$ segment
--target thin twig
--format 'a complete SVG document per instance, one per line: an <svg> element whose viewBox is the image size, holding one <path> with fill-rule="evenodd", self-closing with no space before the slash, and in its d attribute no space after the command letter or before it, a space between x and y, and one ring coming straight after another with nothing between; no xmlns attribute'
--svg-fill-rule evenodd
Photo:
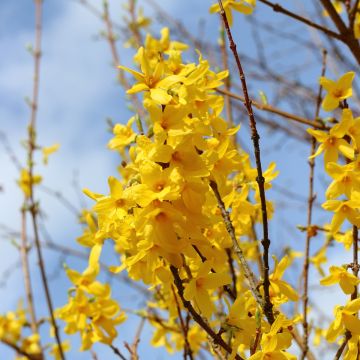
<svg viewBox="0 0 360 360"><path fill-rule="evenodd" d="M184 340L184 360L188 357L189 357L189 359L193 360L193 354L188 338L188 328L186 325L182 316L180 305L177 298L174 287L172 284L171 287L176 305L177 310L181 328L183 334Z"/></svg>
<svg viewBox="0 0 360 360"><path fill-rule="evenodd" d="M355 39L353 29L348 29L346 25L334 7L333 3L329 0L320 0L323 6L326 10L332 20L339 31L342 37L343 42L347 45L349 49L352 53L359 64L360 64L360 49L359 40Z"/></svg>
<svg viewBox="0 0 360 360"><path fill-rule="evenodd" d="M304 333L303 338L304 347L301 359L303 360L306 358L309 347L308 344L309 330L307 317L308 297L308 283L309 275L310 253L310 241L314 234L313 232L307 230L306 235L305 255L303 269L304 290L303 299L303 329ZM310 172L309 173L309 191L308 196L307 219L307 227L309 228L312 222L312 218L313 206L315 200L314 189L314 181L315 163L315 159L311 158L308 163L309 163ZM320 84L318 91L314 121L315 122L319 115L322 96L322 87ZM326 58L327 54L326 50L323 50L323 60L322 65L321 76L325 76L326 66ZM316 140L313 136L311 139L311 148L310 155L313 156L315 152L316 148Z"/></svg>
<svg viewBox="0 0 360 360"><path fill-rule="evenodd" d="M142 317L137 330L133 341L131 345L130 345L126 342L124 343L127 350L129 351L131 360L139 360L138 351L138 346L140 342L140 338L142 331L144 327L146 318L144 317Z"/></svg>
<svg viewBox="0 0 360 360"><path fill-rule="evenodd" d="M295 121L303 124L312 126L318 129L324 130L327 129L325 125L318 121L314 121L309 119L304 118L300 116L293 114L287 112L267 104L262 104L252 99L250 99L252 105L258 109L261 110L276 114L287 119ZM226 90L217 88L216 90L220 93L241 101L245 103L245 99L243 96L230 92Z"/></svg>
<svg viewBox="0 0 360 360"><path fill-rule="evenodd" d="M261 2L270 7L276 12L278 12L288 16L301 22L309 26L321 31L327 35L338 40L343 40L342 35L339 34L327 28L299 15L286 9L280 5L276 3L273 3L267 0L258 0Z"/></svg>
<svg viewBox="0 0 360 360"><path fill-rule="evenodd" d="M21 242L20 249L22 269L24 278L24 283L27 302L28 310L30 315L30 319L31 329L34 334L38 333L38 328L35 311L33 299L33 295L31 281L29 264L28 253L29 253L27 237L26 228L26 199L21 210Z"/></svg>
<svg viewBox="0 0 360 360"><path fill-rule="evenodd" d="M338 360L340 359L342 354L345 349L347 344L351 337L351 333L348 331L346 331L344 340L343 341L341 345L337 351L335 355L334 360Z"/></svg>
<svg viewBox="0 0 360 360"><path fill-rule="evenodd" d="M30 192L29 201L29 209L31 216L34 234L34 239L36 248L42 283L44 288L46 300L48 308L52 326L54 330L56 340L61 360L65 360L64 352L63 351L60 336L56 322L47 278L45 268L45 264L43 258L39 236L37 220L38 210L38 206L35 201L34 192L33 174L34 162L33 158L36 147L36 122L38 107L40 68L41 50L42 28L42 0L35 0L35 35L34 58L34 73L33 92L32 97L30 123L28 129L28 160L30 184L29 185Z"/></svg>
<svg viewBox="0 0 360 360"><path fill-rule="evenodd" d="M199 313L196 312L190 301L187 301L184 297L184 287L178 271L179 270L172 265L171 264L170 269L174 278L174 283L177 289L179 296L183 303L184 307L188 310L195 322L197 322L200 326L211 338L215 345L219 345L221 347L230 354L232 353L232 349L221 337L221 336L214 332L214 331L202 317ZM240 355L236 354L235 357L236 360L244 360Z"/></svg>
<svg viewBox="0 0 360 360"><path fill-rule="evenodd" d="M31 360L42 360L43 358L42 354L30 354L24 350L16 344L11 342L8 340L4 338L3 337L0 341L2 343L13 349L16 353L25 357L26 359Z"/></svg>
<svg viewBox="0 0 360 360"><path fill-rule="evenodd" d="M236 49L236 45L233 39L227 17L223 7L222 0L218 0L219 5L221 10L220 13L224 22L229 41L229 46L234 56L237 66L245 100L245 106L248 113L251 132L251 137L253 142L257 172L257 176L256 180L258 184L261 206L263 233L263 238L261 242L263 246L263 261L264 265L263 274L264 303L263 307L264 313L270 324L274 323L273 305L270 298L269 261L269 254L270 240L268 234L268 220L266 204L265 187L265 179L263 175L262 168L259 141L260 137L257 131L256 123L250 99L248 93L246 80L239 56Z"/></svg>
<svg viewBox="0 0 360 360"><path fill-rule="evenodd" d="M109 345L112 350L113 350L114 354L121 358L123 360L127 360L125 356L122 354L118 348L111 344Z"/></svg>
<svg viewBox="0 0 360 360"><path fill-rule="evenodd" d="M219 209L220 209L227 231L229 234L233 244L234 251L242 267L245 276L249 284L252 293L258 304L262 308L264 308L263 300L257 288L257 282L253 273L250 268L240 247L236 238L235 231L228 212L222 199L215 181L210 181L210 186L212 189L217 200Z"/></svg>

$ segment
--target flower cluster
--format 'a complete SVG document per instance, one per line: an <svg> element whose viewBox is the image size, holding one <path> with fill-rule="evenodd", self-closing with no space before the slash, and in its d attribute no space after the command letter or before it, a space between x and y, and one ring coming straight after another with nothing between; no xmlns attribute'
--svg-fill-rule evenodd
<svg viewBox="0 0 360 360"><path fill-rule="evenodd" d="M95 341L110 343L116 336L115 326L125 319L122 315L118 316L119 307L110 298L110 287L96 281L102 246L110 238L122 264L109 267L111 271L117 273L126 270L132 280L145 282L154 295L147 305L147 312L143 314L155 328L152 345L165 346L170 352L184 347L184 330L187 343L196 354L202 347L211 351L203 328L197 324L185 326L179 319L184 308L184 302L189 302L205 322L211 322L211 327L220 327L232 343L232 358L239 351L243 353L254 346L254 330L260 329L262 336L258 345L263 349L263 357L282 356L293 358L286 350L291 344L290 325L295 322L279 315L271 328L263 318L262 310L253 298L239 264L233 260L233 245L212 184L216 184L216 188L225 208L229 210L229 216L247 261L257 260L259 252L254 236L254 224L261 221L260 195L256 181L257 171L251 165L249 155L233 143L239 127L229 127L221 115L225 100L215 92L227 75L228 71L214 72L199 52L197 63L186 63L183 58L187 45L170 40L169 29L163 28L160 40L147 35L144 46L139 49L133 58L140 70L134 70L123 66L119 67L134 76L136 82L127 92L131 94L142 94L145 113L142 119L137 113L125 124L116 124L113 129L114 136L109 143L109 148L123 156L119 171L121 178L109 177L109 194L97 194L85 188L84 192L96 203L86 217L87 226L78 242L91 250L88 269L82 274L69 269L67 273L75 287L69 298L69 303L58 311L58 316L67 322L66 333L80 332L82 339L82 350L88 349ZM292 256L285 256L279 263L275 258L275 270L270 276L270 297L278 312L282 304L299 299L297 294L287 282L282 279L285 270L292 262ZM264 173L266 191L271 188L271 181L278 175L273 162ZM183 293L175 288L173 272L179 273ZM162 316L150 314L157 309L162 311ZM271 217L273 208L270 201L267 205ZM222 305L228 303L228 312Z"/></svg>
<svg viewBox="0 0 360 360"><path fill-rule="evenodd" d="M356 233L360 223L360 188L359 178L360 174L359 151L360 142L359 133L360 118L354 118L351 110L348 105L347 101L352 95L352 82L355 76L354 72L348 72L335 81L322 77L319 82L327 92L322 104L324 111L331 111L341 107L341 119L328 131L308 129L308 131L320 144L313 158L324 152L324 166L327 173L333 180L327 189L326 194L327 199L322 206L325 210L333 212L332 220L328 230L335 239L343 244L347 250L353 245L353 230L341 233L341 227L346 219L354 228ZM350 332L351 336L345 359L352 359L356 357L356 350L359 339L359 326L357 316L359 309L358 300L353 296L346 306L338 306L335 310L335 319L324 336L331 342L335 341L346 332ZM357 265L355 264L340 266L330 266L330 275L321 280L322 285L327 286L339 284L343 292L350 295L357 294L357 286L360 282L356 275L357 271L354 267L354 275L348 269ZM339 163L340 153L345 163Z"/></svg>

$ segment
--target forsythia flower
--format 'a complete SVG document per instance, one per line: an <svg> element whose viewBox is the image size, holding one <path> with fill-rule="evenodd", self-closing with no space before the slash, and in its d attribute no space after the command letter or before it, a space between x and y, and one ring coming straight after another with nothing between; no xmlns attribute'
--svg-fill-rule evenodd
<svg viewBox="0 0 360 360"><path fill-rule="evenodd" d="M232 10L238 11L246 15L252 14L253 11L256 5L256 0L224 0L223 2L223 6L230 26L232 26L233 21ZM210 13L220 12L220 7L218 3L214 4L210 7Z"/></svg>
<svg viewBox="0 0 360 360"><path fill-rule="evenodd" d="M296 360L296 356L289 353L284 350L290 347L292 338L291 334L287 328L293 325L294 321L286 319L284 315L280 314L272 325L270 331L262 335L261 342L261 350L256 352L254 355L250 356L248 360L266 360L270 359L279 360Z"/></svg>
<svg viewBox="0 0 360 360"><path fill-rule="evenodd" d="M360 193L353 191L351 200L328 200L324 203L322 205L323 208L328 211L333 211L334 215L331 222L331 232L336 233L340 228L346 218L352 225L360 226L360 215L357 209L360 209Z"/></svg>
<svg viewBox="0 0 360 360"><path fill-rule="evenodd" d="M31 182L30 175L28 171L29 170L23 169L21 171L20 178L17 182L19 186L22 190L24 193L26 197L30 197L31 193L31 186L30 188ZM41 183L42 179L43 178L39 175L33 175L32 178L32 184L33 186Z"/></svg>
<svg viewBox="0 0 360 360"><path fill-rule="evenodd" d="M60 148L60 144L55 144L49 147L44 147L42 148L43 158L43 163L46 165L48 163L48 159L49 155L50 155L55 152Z"/></svg>
<svg viewBox="0 0 360 360"><path fill-rule="evenodd" d="M335 109L339 106L340 101L344 100L352 96L352 82L355 76L355 72L348 72L342 76L336 81L331 80L324 77L320 77L320 83L327 92L327 93L322 103L322 108L326 111L331 111Z"/></svg>
<svg viewBox="0 0 360 360"><path fill-rule="evenodd" d="M334 126L330 129L329 133L324 131L311 129L307 129L307 132L313 136L321 144L313 155L308 158L310 159L314 158L324 152L324 163L327 164L330 162L336 162L338 159L338 155L339 151L347 158L352 160L354 157L354 150L352 146L344 139L343 139L347 132L349 125L348 118L343 117L342 121Z"/></svg>
<svg viewBox="0 0 360 360"><path fill-rule="evenodd" d="M354 291L356 285L360 283L360 281L357 277L350 273L344 268L343 267L331 266L330 269L330 275L321 280L320 283L321 285L328 286L338 283L345 294L352 294Z"/></svg>
<svg viewBox="0 0 360 360"><path fill-rule="evenodd" d="M224 285L229 284L231 280L230 276L226 273L211 273L211 262L204 262L200 267L195 277L191 279L189 283L185 285L184 298L189 301L193 300L196 305L200 310L203 315L207 318L210 318L212 313L215 311L215 304L211 301L208 290L212 290Z"/></svg>

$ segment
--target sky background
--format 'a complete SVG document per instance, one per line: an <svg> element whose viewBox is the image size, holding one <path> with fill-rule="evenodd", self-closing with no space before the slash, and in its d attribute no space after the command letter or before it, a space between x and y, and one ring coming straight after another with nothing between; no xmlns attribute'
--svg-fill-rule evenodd
<svg viewBox="0 0 360 360"><path fill-rule="evenodd" d="M124 91L117 83L108 44L99 34L104 28L102 22L82 5L72 0L44 0L44 7L39 109L37 121L38 143L45 147L60 142L61 149L50 157L49 165L45 168L38 157L36 172L42 174L44 186L59 192L79 210L84 204L91 207L91 201L81 194L81 189L86 187L97 193L107 193L107 178L111 175L116 176L119 157L105 148L111 136L105 120L110 117L114 123L127 121L131 115L127 107ZM33 58L25 48L34 40L34 6L31 0L1 0L0 5L0 116L0 130L18 160L23 164L26 154L20 143L25 138L30 111L25 99L31 96L33 76ZM309 145L272 133L260 126L261 143L265 168L272 161L276 161L280 174L276 182L277 189L269 190L269 198L275 201L276 213L270 224L273 251L279 255L284 245L303 250L305 235L294 229L297 224L306 224L306 209L300 199L307 196ZM22 195L15 181L18 177L18 169L5 150L3 139L0 154L0 233L1 237L0 266L0 312L12 311L24 293L18 250L6 234L20 229L20 211ZM287 70L298 64L300 69L298 77L316 91L320 69L317 55L297 50L294 43L274 43L274 37L265 32L262 39L265 47L271 44L271 49L266 53L273 68L287 76ZM74 239L81 234L81 229L73 213L58 199L39 188L35 194L40 200L43 213L42 225L54 242L81 250ZM160 4L176 18L182 20L189 31L197 35L199 20L204 19L205 39L215 43L218 35L218 17L207 14L210 1L175 1L165 0ZM76 269L83 270L87 263L79 258L60 256L58 252L44 249L55 307L65 304L69 284L62 267L63 262ZM273 21L280 28L321 45L321 38L315 33L298 24L293 24L259 5L255 13L256 19ZM250 36L254 25L241 15L236 17L235 35L239 42L238 47L254 58L259 56ZM315 305L330 313L331 306L344 300L333 286L320 292L316 291ZM146 327L139 347L140 355L147 359L165 359L170 356L163 350L149 348L150 330ZM46 316L44 299L36 262L32 253L31 264L38 315ZM125 285L119 283L114 295L124 307L134 308L143 301ZM124 340L131 341L139 320L135 317L119 328L119 339L117 345L121 347ZM252 80L252 66L248 64L249 86L254 97L260 89L265 91L271 103L274 86ZM123 0L110 0L110 10L114 21L123 25ZM298 12L312 12L311 1L282 1ZM336 245L327 256L338 264L348 262L351 255L343 253ZM78 336L71 337L73 349L68 359L90 359L89 353L77 353ZM131 67L132 51L123 48L120 41L118 46L122 63ZM239 140L250 147L246 119L239 119L243 122ZM114 357L104 345L94 347L100 359L110 359ZM319 203L322 201L321 191L328 180L319 175L316 179ZM316 211L314 222L321 224L329 218L324 212ZM303 116L309 116L304 108L292 108L286 103L286 109ZM329 60L329 73L334 77L339 75L339 69ZM7 349L0 344L0 358L12 358ZM315 250L322 245L323 238L319 236L313 240ZM278 191L284 188L290 192L303 195L288 197ZM109 248L105 253L106 261L116 261ZM311 280L315 287L319 280L315 271L311 271ZM89 2L101 10L102 1L94 0ZM161 28L154 17L154 35ZM152 10L144 4L146 16L152 14ZM282 125L295 126L282 120ZM292 72L291 78L298 76ZM286 51L286 62L283 56Z"/></svg>

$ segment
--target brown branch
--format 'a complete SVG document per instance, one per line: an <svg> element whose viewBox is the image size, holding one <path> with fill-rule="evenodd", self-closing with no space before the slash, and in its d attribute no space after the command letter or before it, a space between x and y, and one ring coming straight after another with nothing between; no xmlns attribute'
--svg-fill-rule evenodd
<svg viewBox="0 0 360 360"><path fill-rule="evenodd" d="M276 114L287 119L307 125L309 125L322 130L327 129L325 125L318 121L314 121L309 119L304 118L300 116L292 114L267 104L262 104L252 99L250 99L252 105L258 109L261 110ZM223 89L216 89L216 91L220 93L241 101L246 102L244 97L228 91Z"/></svg>
<svg viewBox="0 0 360 360"><path fill-rule="evenodd" d="M280 5L276 3L273 3L267 0L258 0L261 2L270 7L276 12L278 12L288 16L305 24L316 29L321 31L328 36L339 40L343 40L343 39L342 35L335 32L323 26L316 23L315 23L309 19L303 17L286 9Z"/></svg>
<svg viewBox="0 0 360 360"><path fill-rule="evenodd" d="M303 350L301 359L303 360L306 358L309 348L308 344L309 330L307 315L308 299L308 282L309 276L310 254L310 241L314 234L313 232L307 230L306 236L305 255L303 269L304 283L303 306L303 332L304 330L303 339L304 348ZM309 228L312 222L313 205L315 200L314 185L315 159L312 158L308 161L310 170L309 175L309 190L308 195L307 218L307 227ZM314 121L315 122L319 115L322 96L322 87L320 84L318 91ZM326 66L326 57L327 55L326 50L323 50L323 60L322 65L321 76L325 76ZM310 155L313 156L315 152L316 148L316 140L313 136L311 139L311 148Z"/></svg>
<svg viewBox="0 0 360 360"><path fill-rule="evenodd" d="M349 18L349 28L352 29L354 28L354 25L356 17L360 3L360 0L356 0L351 10L350 9Z"/></svg>
<svg viewBox="0 0 360 360"><path fill-rule="evenodd" d="M237 296L237 279L235 270L234 263L231 252L231 249L227 248L226 251L227 256L228 260L228 263L231 275L233 287L232 292L234 296L235 300Z"/></svg>
<svg viewBox="0 0 360 360"><path fill-rule="evenodd" d="M182 316L180 305L177 298L174 287L172 284L171 287L176 305L177 310L181 328L184 338L184 360L186 360L187 356L191 360L193 360L193 353L188 338L188 328L186 325Z"/></svg>
<svg viewBox="0 0 360 360"><path fill-rule="evenodd" d="M346 331L344 340L343 341L341 345L337 351L335 355L334 360L339 360L348 343L348 342L351 338L351 333L348 331Z"/></svg>
<svg viewBox="0 0 360 360"><path fill-rule="evenodd" d="M239 56L236 49L236 45L233 39L232 35L225 11L221 0L217 0L221 9L220 13L224 22L229 41L229 46L234 56L237 66L245 100L245 106L247 110L249 118L249 122L252 136L251 137L253 142L257 172L257 178L256 180L258 184L261 206L263 229L263 238L261 242L263 246L263 261L264 265L263 274L264 303L263 308L266 317L271 325L274 321L273 306L271 302L269 287L270 289L269 270L269 254L270 240L268 234L268 223L265 190L264 184L266 179L263 177L261 159L259 141L260 137L257 131L256 123L250 99L248 93L246 80Z"/></svg>
<svg viewBox="0 0 360 360"><path fill-rule="evenodd" d="M26 199L21 210L21 243L20 248L21 262L24 279L24 283L28 309L30 316L30 321L32 333L34 334L38 333L38 327L34 305L33 299L33 295L31 281L29 263L28 254L29 248L28 250L28 245L26 229Z"/></svg>
<svg viewBox="0 0 360 360"><path fill-rule="evenodd" d="M360 64L360 47L359 43L357 39L355 39L353 29L348 29L341 17L337 12L330 0L320 0L324 8L325 8L333 22L341 34L342 40L348 47L352 53L359 64Z"/></svg>
<svg viewBox="0 0 360 360"><path fill-rule="evenodd" d="M43 355L41 354L30 354L24 350L16 344L9 341L9 340L2 338L4 339L0 339L0 343L1 342L14 350L16 353L21 355L25 357L29 360L41 360L43 359Z"/></svg>
<svg viewBox="0 0 360 360"><path fill-rule="evenodd" d="M293 338L299 347L303 352L304 348L304 345L301 337L296 328L295 327L292 331L291 329L291 334ZM313 353L309 350L308 349L307 356L308 360L316 360L316 359Z"/></svg>
<svg viewBox="0 0 360 360"><path fill-rule="evenodd" d="M354 225L353 228L353 262L351 265L351 267L353 271L354 276L358 277L359 269L358 249L358 227ZM356 284L355 287L354 291L351 296L351 300L353 300L357 299L358 295L358 288Z"/></svg>
<svg viewBox="0 0 360 360"><path fill-rule="evenodd" d="M33 175L34 161L33 159L36 148L36 122L38 107L40 68L41 50L42 30L42 0L35 0L35 35L34 58L34 75L33 90L31 108L30 123L28 129L28 160L30 184L29 209L31 216L34 234L35 246L36 248L42 283L44 288L46 299L52 326L53 326L61 360L65 360L60 337L54 314L52 302L45 269L45 264L43 258L39 236L37 220L38 208L34 198Z"/></svg>
<svg viewBox="0 0 360 360"><path fill-rule="evenodd" d="M139 360L138 350L138 346L140 342L140 339L141 333L144 327L146 318L144 317L142 317L135 335L135 337L131 345L130 345L126 342L125 341L125 346L129 352L130 354L130 359L133 360Z"/></svg>
<svg viewBox="0 0 360 360"><path fill-rule="evenodd" d="M122 354L118 348L111 344L109 346L113 351L115 355L116 355L123 360L127 360L125 356Z"/></svg>
<svg viewBox="0 0 360 360"><path fill-rule="evenodd" d="M227 54L226 41L225 29L222 21L221 24L221 28L220 32L221 34L220 43L220 47L222 62L223 69L229 69L228 52ZM226 117L228 123L230 127L233 127L234 125L232 110L231 98L228 94L224 94ZM231 90L231 83L230 72L229 75L224 81L225 90L228 92L232 91ZM236 144L236 136L234 136L234 144Z"/></svg>
<svg viewBox="0 0 360 360"><path fill-rule="evenodd" d="M203 330L210 336L215 345L219 345L221 347L230 354L233 352L231 346L226 343L219 334L215 333L214 331L202 317L199 313L196 312L190 301L187 301L184 297L184 287L178 271L179 270L172 265L171 264L170 269L174 278L174 283L177 289L180 298L184 306L190 313L194 321L198 323ZM235 357L236 360L244 360L240 355L236 354Z"/></svg>

